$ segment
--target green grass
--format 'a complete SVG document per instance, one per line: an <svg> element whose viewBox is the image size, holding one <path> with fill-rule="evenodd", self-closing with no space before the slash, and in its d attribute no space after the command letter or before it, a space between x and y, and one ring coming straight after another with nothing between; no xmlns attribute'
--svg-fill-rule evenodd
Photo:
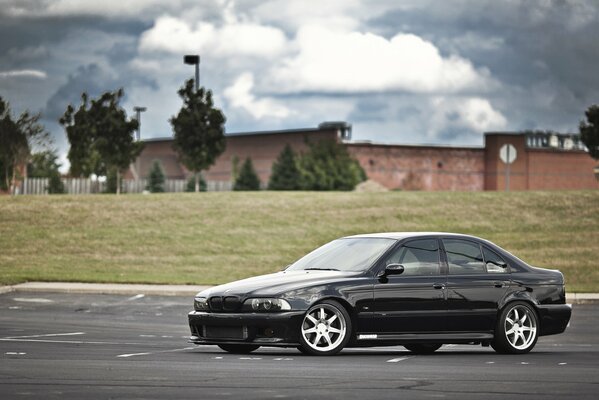
<svg viewBox="0 0 599 400"><path fill-rule="evenodd" d="M569 291L599 291L599 191L553 191L549 192L444 192L440 193L422 192L357 193L270 192L133 195L43 196L0 197L0 284L12 284L27 281L123 282L190 284L215 284L278 270L317 246L340 236L368 232L393 231L445 231L472 234L489 239L533 265L560 269L566 276Z"/></svg>

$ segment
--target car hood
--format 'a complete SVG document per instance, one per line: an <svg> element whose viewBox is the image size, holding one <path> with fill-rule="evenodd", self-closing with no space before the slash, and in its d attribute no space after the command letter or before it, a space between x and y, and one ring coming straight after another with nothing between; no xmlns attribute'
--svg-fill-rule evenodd
<svg viewBox="0 0 599 400"><path fill-rule="evenodd" d="M356 276L362 274L360 272L325 271L310 270L308 271L286 271L265 275L250 278L232 282L227 284L216 286L198 293L197 296L201 297L220 296L239 296L243 298L255 296L276 296L287 292L328 283L345 280L350 277Z"/></svg>

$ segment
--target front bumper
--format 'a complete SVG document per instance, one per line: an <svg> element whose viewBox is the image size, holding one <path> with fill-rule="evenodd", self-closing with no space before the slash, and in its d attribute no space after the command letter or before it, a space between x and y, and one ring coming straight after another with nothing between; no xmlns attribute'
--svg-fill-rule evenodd
<svg viewBox="0 0 599 400"><path fill-rule="evenodd" d="M571 317L572 309L572 304L553 304L551 305L539 305L538 307L541 324L541 328L540 335L549 335L558 334L564 332L568 325Z"/></svg>
<svg viewBox="0 0 599 400"><path fill-rule="evenodd" d="M286 347L299 345L299 335L304 311L293 311L270 313L220 313L192 311L188 314L188 318L191 334L190 341L196 344L253 344L263 346L273 346Z"/></svg>

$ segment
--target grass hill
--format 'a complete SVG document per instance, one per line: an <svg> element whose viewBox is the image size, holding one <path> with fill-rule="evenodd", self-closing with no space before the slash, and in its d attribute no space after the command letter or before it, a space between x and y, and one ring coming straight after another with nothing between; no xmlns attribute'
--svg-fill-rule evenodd
<svg viewBox="0 0 599 400"><path fill-rule="evenodd" d="M337 192L237 192L137 195L43 196L0 197L0 285L29 281L132 282L141 283L215 284L278 270L314 248L337 237L358 233L390 231L445 231L472 234L491 240L533 265L559 269L565 274L569 291L599 291L599 191L554 191L550 192L397 192L375 193Z"/></svg>

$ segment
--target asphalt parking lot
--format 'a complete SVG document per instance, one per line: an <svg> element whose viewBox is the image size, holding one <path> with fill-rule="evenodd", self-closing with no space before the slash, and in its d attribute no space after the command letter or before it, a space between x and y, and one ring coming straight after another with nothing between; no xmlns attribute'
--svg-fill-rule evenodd
<svg viewBox="0 0 599 400"><path fill-rule="evenodd" d="M262 348L246 356L228 354L213 346L198 347L187 343L188 331L186 316L191 307L191 297L88 295L13 292L0 295L0 399L39 398L84 399L107 398L199 398L203 399L326 398L360 399L389 398L458 398L463 399L528 397L533 398L596 398L599 387L599 305L576 305L570 327L565 334L540 338L536 348L528 355L498 355L491 349L478 346L443 346L437 353L427 356L414 356L400 346L368 349L348 349L334 357L308 357L293 349Z"/></svg>

